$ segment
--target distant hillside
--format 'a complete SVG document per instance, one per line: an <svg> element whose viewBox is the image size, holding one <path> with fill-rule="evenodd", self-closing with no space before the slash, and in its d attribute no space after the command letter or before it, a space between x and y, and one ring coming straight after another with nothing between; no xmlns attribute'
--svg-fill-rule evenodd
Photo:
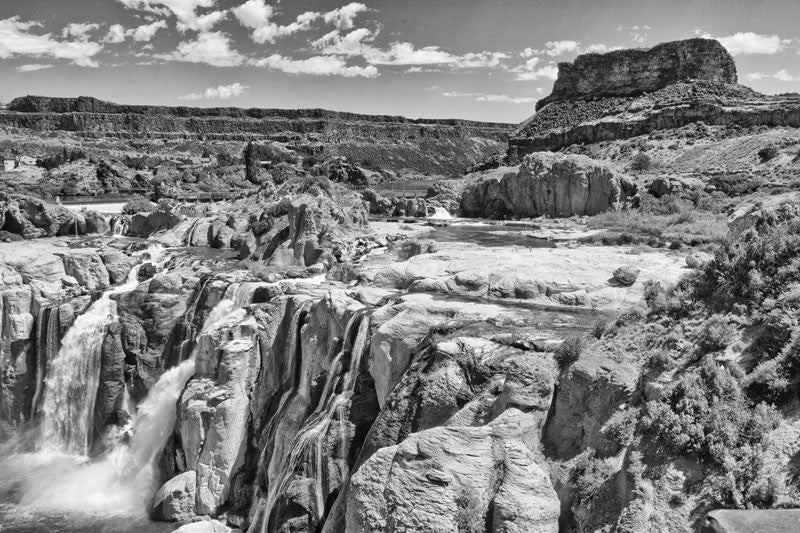
<svg viewBox="0 0 800 533"><path fill-rule="evenodd" d="M279 109L204 108L124 105L99 100L91 97L59 98L40 96L24 96L13 100L6 111L0 112L0 128L15 128L40 132L62 131L71 133L83 139L221 141L243 142L252 141L274 141L284 143L299 153L313 155L343 155L357 163L401 173L437 174L449 176L459 174L492 152L505 149L508 135L516 125L497 123L486 123L453 119L411 119L397 116L369 115L314 109L289 110Z"/></svg>

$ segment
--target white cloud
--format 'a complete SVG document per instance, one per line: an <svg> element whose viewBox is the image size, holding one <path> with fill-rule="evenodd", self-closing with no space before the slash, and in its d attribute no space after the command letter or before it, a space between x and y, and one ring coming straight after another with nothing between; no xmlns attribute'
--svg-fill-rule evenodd
<svg viewBox="0 0 800 533"><path fill-rule="evenodd" d="M210 8L215 5L216 0L116 0L126 7L132 9L138 9L164 16L172 13L177 19L177 28L181 31L191 30L200 31L207 31L222 18L219 14L224 12L216 12L203 15L198 15L198 10Z"/></svg>
<svg viewBox="0 0 800 533"><path fill-rule="evenodd" d="M345 30L352 29L354 26L354 20L359 13L366 12L368 9L366 5L362 3L353 2L339 8L331 11L324 14L324 21L329 24L333 23L338 29Z"/></svg>
<svg viewBox="0 0 800 533"><path fill-rule="evenodd" d="M465 93L457 91L451 91L449 92L443 92L442 95L446 97L454 97L459 98L463 97L467 98L471 98L478 102L495 103L518 104L527 104L536 102L537 98L527 97L513 97L503 94L471 93Z"/></svg>
<svg viewBox="0 0 800 533"><path fill-rule="evenodd" d="M620 46L608 46L601 43L596 43L598 44L593 44L581 49L581 53L604 53L612 51L624 49Z"/></svg>
<svg viewBox="0 0 800 533"><path fill-rule="evenodd" d="M176 28L182 32L189 30L204 32L210 31L215 25L226 18L228 13L225 9L221 11L214 11L201 15L199 15L188 21L178 21Z"/></svg>
<svg viewBox="0 0 800 533"><path fill-rule="evenodd" d="M40 27L40 23L33 21L23 22L18 15L7 19L0 20L0 59L7 59L15 56L48 57L59 59L66 59L79 66L96 67L100 65L92 58L101 51L104 46L84 38L73 40L58 40L48 33L40 35L30 32L33 28Z"/></svg>
<svg viewBox="0 0 800 533"><path fill-rule="evenodd" d="M160 54L153 56L160 59L196 63L201 63L221 67L236 66L242 64L244 60L244 56L230 47L230 40L228 36L220 32L206 32L198 34L195 40L181 42L175 51L169 54Z"/></svg>
<svg viewBox="0 0 800 533"><path fill-rule="evenodd" d="M558 73L558 68L554 65L548 65L537 69L517 71L517 80L522 81L530 81L545 78L545 79L556 80Z"/></svg>
<svg viewBox="0 0 800 533"><path fill-rule="evenodd" d="M385 49L380 49L371 44L377 34L366 28L359 28L346 33L334 30L311 42L312 47L324 55L338 55L352 57L361 57L368 63L372 65L395 65L410 66L433 65L448 65L454 68L466 68L495 67L499 66L502 60L509 58L508 54L501 52L472 52L461 55L452 54L443 50L436 46L417 48L410 42L394 42Z"/></svg>
<svg viewBox="0 0 800 533"><path fill-rule="evenodd" d="M89 33L99 28L99 24L86 22L84 23L69 23L62 31L62 37L74 37L80 40L85 41L89 39Z"/></svg>
<svg viewBox="0 0 800 533"><path fill-rule="evenodd" d="M524 58L529 58L540 53L540 51L527 47L521 53L520 51L520 56Z"/></svg>
<svg viewBox="0 0 800 533"><path fill-rule="evenodd" d="M134 29L128 30L128 34L132 35L134 41L143 42L149 42L158 30L167 27L166 21L160 20L162 21L157 21L150 24L141 25Z"/></svg>
<svg viewBox="0 0 800 533"><path fill-rule="evenodd" d="M791 41L783 39L776 35L763 35L752 32L740 32L726 37L713 37L707 33L700 35L705 38L713 38L717 40L733 55L749 55L758 54L771 55L782 51Z"/></svg>
<svg viewBox="0 0 800 533"><path fill-rule="evenodd" d="M786 69L782 69L773 74L768 74L759 72L749 73L742 76L749 81L756 81L766 79L773 79L785 82L793 82L800 81L800 76L791 76Z"/></svg>
<svg viewBox="0 0 800 533"><path fill-rule="evenodd" d="M321 13L309 11L298 15L295 21L287 25L278 25L270 20L274 14L274 10L271 5L267 4L262 0L249 0L243 4L233 9L234 15L239 21L243 25L254 30L251 37L254 42L261 44L266 42L273 43L278 38L309 30L313 22L322 16Z"/></svg>
<svg viewBox="0 0 800 533"><path fill-rule="evenodd" d="M564 40L562 41L551 41L546 43L545 48L545 53L550 56L554 57L568 53L577 51L580 43L572 40Z"/></svg>
<svg viewBox="0 0 800 533"><path fill-rule="evenodd" d="M25 64L17 67L16 70L19 72L31 72L49 68L50 68L54 65L48 64Z"/></svg>
<svg viewBox="0 0 800 533"><path fill-rule="evenodd" d="M377 68L371 65L365 66L348 66L345 60L339 57L327 55L323 56L313 56L306 59L297 60L277 54L250 62L256 66L263 67L291 74L302 74L320 76L335 76L372 78L378 76Z"/></svg>
<svg viewBox="0 0 800 533"><path fill-rule="evenodd" d="M178 97L179 100L213 100L211 99L225 100L241 96L246 94L249 88L249 87L237 82L229 85L221 85L217 87L213 87L207 88L203 93L191 93Z"/></svg>
<svg viewBox="0 0 800 533"><path fill-rule="evenodd" d="M108 33L107 33L103 40L105 42L114 44L123 42L125 40L126 32L125 28L120 24L114 24L109 27Z"/></svg>

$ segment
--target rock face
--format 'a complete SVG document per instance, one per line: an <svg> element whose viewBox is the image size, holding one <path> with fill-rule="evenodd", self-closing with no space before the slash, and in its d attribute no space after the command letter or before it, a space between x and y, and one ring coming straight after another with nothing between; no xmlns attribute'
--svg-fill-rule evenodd
<svg viewBox="0 0 800 533"><path fill-rule="evenodd" d="M461 210L464 215L493 218L549 216L554 217L569 217L575 215L591 215L619 207L627 198L635 193L635 185L626 177L608 166L584 156L545 153L527 155L517 171L507 167L487 172L463 191L461 202Z"/></svg>
<svg viewBox="0 0 800 533"><path fill-rule="evenodd" d="M732 84L737 83L737 74L734 59L717 40L696 38L687 40L663 43L648 49L635 49L614 51L602 54L594 53L581 55L572 63L560 63L558 77L549 96L537 102L537 110L554 101L569 100L586 97L631 96L654 91L683 80L702 80Z"/></svg>

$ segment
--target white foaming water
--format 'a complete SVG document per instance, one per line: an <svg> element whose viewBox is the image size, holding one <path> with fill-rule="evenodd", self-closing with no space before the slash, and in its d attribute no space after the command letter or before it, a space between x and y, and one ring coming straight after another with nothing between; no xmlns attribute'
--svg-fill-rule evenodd
<svg viewBox="0 0 800 533"><path fill-rule="evenodd" d="M431 206L435 212L426 218L432 219L451 219L453 218L450 214L444 207L436 206Z"/></svg>
<svg viewBox="0 0 800 533"><path fill-rule="evenodd" d="M106 292L84 313L78 317L62 339L60 349L50 365L47 374L44 396L39 448L44 452L84 455L88 452L89 438L92 428L91 423L99 381L101 348L108 324L117 319L117 305L111 296L133 290L138 284L138 274L141 264L131 269L125 283ZM154 264L161 253L160 247L146 250Z"/></svg>

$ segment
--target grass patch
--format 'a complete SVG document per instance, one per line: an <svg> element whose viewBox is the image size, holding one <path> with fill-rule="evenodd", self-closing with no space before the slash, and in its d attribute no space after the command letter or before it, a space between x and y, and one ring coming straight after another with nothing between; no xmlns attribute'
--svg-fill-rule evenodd
<svg viewBox="0 0 800 533"><path fill-rule="evenodd" d="M608 245L645 244L656 247L674 243L685 243L693 246L710 243L721 243L727 233L727 218L718 209L703 205L695 205L692 201L668 196L657 199L649 195L643 195L639 207L617 211L608 211L589 218L588 225L589 229L605 229L605 233L586 238L583 242Z"/></svg>

